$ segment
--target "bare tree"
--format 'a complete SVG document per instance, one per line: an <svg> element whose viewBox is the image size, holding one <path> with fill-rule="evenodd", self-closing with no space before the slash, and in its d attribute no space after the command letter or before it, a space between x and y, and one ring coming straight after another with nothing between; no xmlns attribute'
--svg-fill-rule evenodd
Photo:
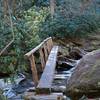
<svg viewBox="0 0 100 100"><path fill-rule="evenodd" d="M3 0L3 5L4 13L4 17L7 15L8 11L8 0Z"/></svg>
<svg viewBox="0 0 100 100"><path fill-rule="evenodd" d="M15 16L16 10L16 0L13 0L12 5L12 10L14 11L12 11Z"/></svg>
<svg viewBox="0 0 100 100"><path fill-rule="evenodd" d="M84 11L90 4L92 0L82 0L81 7L81 12L85 12Z"/></svg>
<svg viewBox="0 0 100 100"><path fill-rule="evenodd" d="M0 56L7 50L10 45L11 47L11 45L14 41L15 38L14 37L13 24L11 14L11 10L9 6L8 0L4 0L4 7L7 7L5 8L4 9L4 14L7 15L7 12L9 14L10 24L12 32L12 39L0 52Z"/></svg>
<svg viewBox="0 0 100 100"><path fill-rule="evenodd" d="M55 0L50 0L50 4L51 16L53 18L55 10Z"/></svg>

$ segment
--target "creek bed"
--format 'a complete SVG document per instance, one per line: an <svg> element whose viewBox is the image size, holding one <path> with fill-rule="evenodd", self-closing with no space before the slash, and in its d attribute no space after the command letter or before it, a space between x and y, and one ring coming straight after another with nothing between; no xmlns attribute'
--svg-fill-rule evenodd
<svg viewBox="0 0 100 100"><path fill-rule="evenodd" d="M21 76L15 76L7 78L1 79L0 80L0 86L3 90L4 91L3 95L7 96L8 100L23 100L24 93L30 88L34 87L34 83L33 83L32 79L27 78L20 75ZM66 82L69 76L70 76L72 72L70 70L68 71L60 71L56 72L55 78L52 87L53 85L52 90L53 91L61 92L59 91L65 92Z"/></svg>

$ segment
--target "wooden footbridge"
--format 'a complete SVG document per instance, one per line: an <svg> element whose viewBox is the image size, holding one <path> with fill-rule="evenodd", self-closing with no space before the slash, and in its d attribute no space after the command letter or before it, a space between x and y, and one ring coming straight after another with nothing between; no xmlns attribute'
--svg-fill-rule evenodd
<svg viewBox="0 0 100 100"><path fill-rule="evenodd" d="M56 62L57 60L58 46L54 46L53 43L52 38L50 37L46 39L42 42L35 48L33 49L29 52L25 54L25 58L26 57L29 59L31 66L33 80L35 84L35 91L30 93L27 93L25 96L25 100L62 100L63 96L63 93L60 93L52 92L52 83L54 79L55 74ZM38 50L41 61L41 66L40 66L43 72L42 73L40 79L39 78L38 72L35 61L35 55L34 55Z"/></svg>

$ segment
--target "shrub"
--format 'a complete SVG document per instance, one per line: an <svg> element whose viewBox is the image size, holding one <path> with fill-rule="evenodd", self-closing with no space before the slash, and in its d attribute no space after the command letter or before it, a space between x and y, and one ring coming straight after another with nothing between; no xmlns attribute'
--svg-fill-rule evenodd
<svg viewBox="0 0 100 100"><path fill-rule="evenodd" d="M51 36L62 37L66 37L64 36L69 37L86 36L87 34L92 32L98 29L99 27L100 29L100 12L94 12L95 8L93 4L94 3L91 3L87 6L89 7L84 8L84 10L82 10L83 8L79 5L82 5L82 1L80 0L74 1L76 0L63 0L63 1L61 0L60 5L57 6L55 12L54 17L52 20L50 17L45 19L45 22L43 22L40 28L40 32L38 33L43 33L42 36L43 37Z"/></svg>
<svg viewBox="0 0 100 100"><path fill-rule="evenodd" d="M25 70L27 69L27 65L24 59L24 54L36 46L40 41L40 39L37 33L37 32L39 29L39 27L40 23L44 21L45 17L48 13L46 12L48 12L46 8L42 8L42 9L34 7L30 9L21 13L16 16L12 16L13 20L14 28L15 39L11 46L10 47L5 53L6 53L6 56L1 56L0 61L0 72L9 73L15 72L16 70L19 71ZM5 23L3 23L0 27L0 32L3 34L0 34L0 37L2 37L0 40L0 49L4 48L5 45L9 43L8 42L12 39L11 29L9 25Z"/></svg>

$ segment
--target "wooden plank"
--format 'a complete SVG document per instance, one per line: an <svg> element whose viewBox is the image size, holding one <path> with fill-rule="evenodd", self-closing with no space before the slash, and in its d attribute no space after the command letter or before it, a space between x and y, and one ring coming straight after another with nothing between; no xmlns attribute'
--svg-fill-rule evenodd
<svg viewBox="0 0 100 100"><path fill-rule="evenodd" d="M54 76L55 69L56 65L57 54L58 50L58 46L54 46L51 51L46 64L45 68L40 80L38 85L36 89L36 93L39 94L49 94L51 92L51 88Z"/></svg>
<svg viewBox="0 0 100 100"><path fill-rule="evenodd" d="M26 52L25 57L29 57L38 50L43 46L44 43L45 45L45 42L50 40L52 38L50 37L46 39L42 42L36 47L27 53Z"/></svg>
<svg viewBox="0 0 100 100"><path fill-rule="evenodd" d="M24 98L24 100L63 100L63 93L52 93L49 95L34 95L36 94L32 92L28 92L28 94L26 91Z"/></svg>
<svg viewBox="0 0 100 100"><path fill-rule="evenodd" d="M41 62L42 70L42 72L45 66L45 64L44 53L41 47L40 50L39 50Z"/></svg>
<svg viewBox="0 0 100 100"><path fill-rule="evenodd" d="M38 75L35 63L34 56L35 55L31 55L29 59L31 64L31 68L33 76L33 81L34 79L35 86L37 86L39 80L38 79Z"/></svg>

